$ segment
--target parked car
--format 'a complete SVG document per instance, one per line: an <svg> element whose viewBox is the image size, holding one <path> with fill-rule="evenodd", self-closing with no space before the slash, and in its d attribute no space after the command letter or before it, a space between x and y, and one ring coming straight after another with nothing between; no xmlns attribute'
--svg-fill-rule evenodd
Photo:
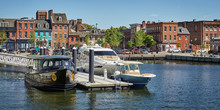
<svg viewBox="0 0 220 110"><path fill-rule="evenodd" d="M61 55L62 54L60 50L54 50L53 53L53 55Z"/></svg>
<svg viewBox="0 0 220 110"><path fill-rule="evenodd" d="M183 50L182 53L192 53L194 51L190 48Z"/></svg>
<svg viewBox="0 0 220 110"><path fill-rule="evenodd" d="M118 54L120 54L122 50L121 48L117 48L115 52Z"/></svg>
<svg viewBox="0 0 220 110"><path fill-rule="evenodd" d="M178 48L173 48L175 49L169 49L168 52L173 53L178 53L182 51Z"/></svg>
<svg viewBox="0 0 220 110"><path fill-rule="evenodd" d="M124 49L120 52L123 54L131 54L132 52L127 49Z"/></svg>
<svg viewBox="0 0 220 110"><path fill-rule="evenodd" d="M26 49L25 48L21 48L20 51L21 53L25 53L26 51Z"/></svg>
<svg viewBox="0 0 220 110"><path fill-rule="evenodd" d="M148 54L148 51L144 49L138 49L142 52L140 53L147 54Z"/></svg>
<svg viewBox="0 0 220 110"><path fill-rule="evenodd" d="M35 50L31 50L31 55L37 55L38 53L39 52Z"/></svg>
<svg viewBox="0 0 220 110"><path fill-rule="evenodd" d="M9 54L15 54L14 50L10 49L8 51Z"/></svg>
<svg viewBox="0 0 220 110"><path fill-rule="evenodd" d="M206 53L206 50L204 49L200 49L196 52L201 53Z"/></svg>
<svg viewBox="0 0 220 110"><path fill-rule="evenodd" d="M141 54L142 53L139 49L136 49L132 50L134 54Z"/></svg>

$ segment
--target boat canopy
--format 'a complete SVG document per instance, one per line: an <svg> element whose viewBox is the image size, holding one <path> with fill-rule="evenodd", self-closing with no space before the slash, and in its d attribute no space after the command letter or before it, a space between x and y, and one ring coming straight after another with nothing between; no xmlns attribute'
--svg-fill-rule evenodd
<svg viewBox="0 0 220 110"><path fill-rule="evenodd" d="M36 55L38 56L34 55L33 56L29 56L29 59L39 60L43 59L41 60L46 59L70 59L70 57L61 55Z"/></svg>
<svg viewBox="0 0 220 110"><path fill-rule="evenodd" d="M134 61L122 61L121 63L125 64L123 65L136 64L144 64L142 62Z"/></svg>

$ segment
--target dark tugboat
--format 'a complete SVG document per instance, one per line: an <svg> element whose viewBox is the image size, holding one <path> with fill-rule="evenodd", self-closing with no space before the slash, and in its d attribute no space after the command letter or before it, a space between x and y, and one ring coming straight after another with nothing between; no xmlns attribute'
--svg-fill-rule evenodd
<svg viewBox="0 0 220 110"><path fill-rule="evenodd" d="M25 82L29 85L34 87L38 89L50 91L63 91L73 89L76 85L75 79L74 77L75 75L73 66L75 65L72 63L70 58L66 56L53 55L51 56L34 56L29 58L32 60L29 60L28 67L28 71L25 75Z"/></svg>

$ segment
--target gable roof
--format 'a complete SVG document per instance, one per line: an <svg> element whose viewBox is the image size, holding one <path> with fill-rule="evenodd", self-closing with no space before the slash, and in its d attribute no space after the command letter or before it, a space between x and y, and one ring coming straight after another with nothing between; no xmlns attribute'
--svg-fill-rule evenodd
<svg viewBox="0 0 220 110"><path fill-rule="evenodd" d="M0 23L4 22L7 22L8 24L7 28L8 27L16 27L15 23L16 24L15 20L16 21L18 19L8 19L0 18ZM0 26L1 27L6 27L4 26ZM2 24L0 24L0 25L1 25Z"/></svg>
<svg viewBox="0 0 220 110"><path fill-rule="evenodd" d="M182 27L178 27L178 34L190 34L187 28Z"/></svg>
<svg viewBox="0 0 220 110"><path fill-rule="evenodd" d="M52 17L51 15L51 20L54 25L54 23L61 24L69 24L65 13L53 13ZM60 18L61 18L61 19L60 20Z"/></svg>
<svg viewBox="0 0 220 110"><path fill-rule="evenodd" d="M52 30L50 20L36 20L35 23L36 27L35 25L35 30L37 31L41 31L39 30L44 31L51 31ZM49 27L45 26L48 25L49 25ZM40 28L39 26L40 24Z"/></svg>

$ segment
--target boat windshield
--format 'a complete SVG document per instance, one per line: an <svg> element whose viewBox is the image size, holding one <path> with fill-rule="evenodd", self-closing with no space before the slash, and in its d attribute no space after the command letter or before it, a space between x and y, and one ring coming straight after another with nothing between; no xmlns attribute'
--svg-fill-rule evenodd
<svg viewBox="0 0 220 110"><path fill-rule="evenodd" d="M113 56L118 56L112 51L95 51L94 54L96 56L106 56L104 55Z"/></svg>
<svg viewBox="0 0 220 110"><path fill-rule="evenodd" d="M138 66L139 65L133 64L129 64L130 70L138 70L139 69Z"/></svg>
<svg viewBox="0 0 220 110"><path fill-rule="evenodd" d="M49 69L58 68L63 66L67 67L72 66L72 62L69 60L65 60L61 59L63 60L44 60L42 63L42 69Z"/></svg>

